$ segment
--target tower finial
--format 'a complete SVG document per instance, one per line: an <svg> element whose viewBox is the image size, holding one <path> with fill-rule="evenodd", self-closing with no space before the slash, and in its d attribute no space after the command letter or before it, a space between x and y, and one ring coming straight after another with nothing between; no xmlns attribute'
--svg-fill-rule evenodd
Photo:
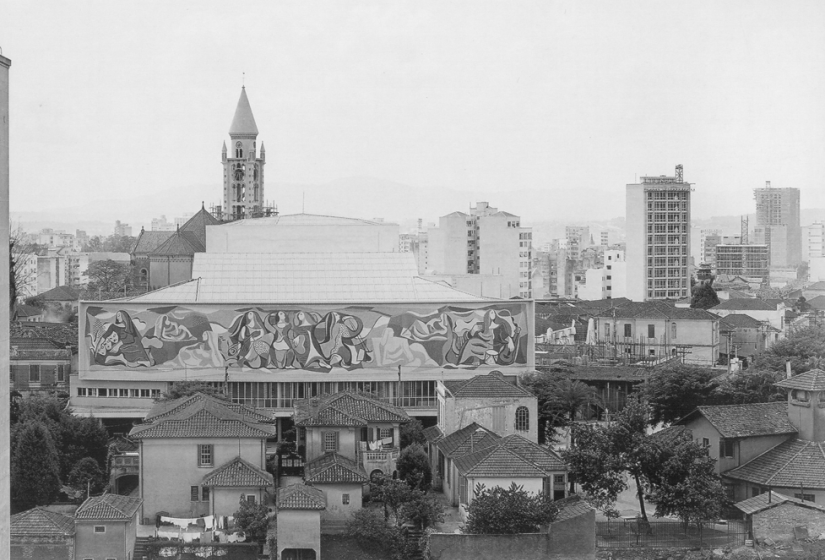
<svg viewBox="0 0 825 560"><path fill-rule="evenodd" d="M242 88L245 88L245 72L242 72Z"/></svg>

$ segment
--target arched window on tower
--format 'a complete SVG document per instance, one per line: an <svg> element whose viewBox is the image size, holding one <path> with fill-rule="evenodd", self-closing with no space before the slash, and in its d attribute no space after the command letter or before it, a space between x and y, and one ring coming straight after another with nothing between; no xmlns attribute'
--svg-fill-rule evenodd
<svg viewBox="0 0 825 560"><path fill-rule="evenodd" d="M244 171L243 164L237 163L233 171L234 178L237 182L243 180L244 175Z"/></svg>
<svg viewBox="0 0 825 560"><path fill-rule="evenodd" d="M259 187L257 183L254 186L254 193L253 202L257 202L259 199Z"/></svg>
<svg viewBox="0 0 825 560"><path fill-rule="evenodd" d="M515 429L518 431L529 431L529 411L527 407L521 406L516 409L515 422Z"/></svg>
<svg viewBox="0 0 825 560"><path fill-rule="evenodd" d="M243 153L242 144L239 140L235 146L235 157L237 158L241 158L243 157Z"/></svg>

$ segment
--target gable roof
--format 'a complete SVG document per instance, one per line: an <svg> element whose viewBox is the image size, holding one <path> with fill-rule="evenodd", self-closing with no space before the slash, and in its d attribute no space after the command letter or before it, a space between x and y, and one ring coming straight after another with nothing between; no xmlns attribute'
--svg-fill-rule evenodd
<svg viewBox="0 0 825 560"><path fill-rule="evenodd" d="M293 484L285 487L278 488L276 496L276 505L279 510L285 510L289 509L298 510L322 510L326 509L326 498L322 490L303 484Z"/></svg>
<svg viewBox="0 0 825 560"><path fill-rule="evenodd" d="M825 490L825 443L800 440L795 438L784 442L772 448L743 465L722 473L724 477L741 480L768 487L803 488Z"/></svg>
<svg viewBox="0 0 825 560"><path fill-rule="evenodd" d="M216 218L211 213L207 212L202 204L202 208L196 213L185 223L180 228L180 232L187 236L187 240L198 248L200 252L205 251L206 239L205 230L206 226L218 225L222 222Z"/></svg>
<svg viewBox="0 0 825 560"><path fill-rule="evenodd" d="M170 238L176 232L168 231L151 231L141 230L141 231L131 252L132 255L150 253Z"/></svg>
<svg viewBox="0 0 825 560"><path fill-rule="evenodd" d="M818 281L814 283L802 289L805 289L803 290L825 291L825 281Z"/></svg>
<svg viewBox="0 0 825 560"><path fill-rule="evenodd" d="M819 295L806 301L806 303L815 309L820 310L825 310L825 295Z"/></svg>
<svg viewBox="0 0 825 560"><path fill-rule="evenodd" d="M751 514L760 512L785 503L791 503L801 506L819 510L825 513L825 507L821 506L809 501L804 501L798 498L794 498L772 491L770 491L734 504L738 509L746 514Z"/></svg>
<svg viewBox="0 0 825 560"><path fill-rule="evenodd" d="M343 456L333 452L327 453L305 464L304 469L304 475L305 481L315 483L360 483L367 482L369 479L362 467L358 464Z"/></svg>
<svg viewBox="0 0 825 560"><path fill-rule="evenodd" d="M46 301L75 301L79 300L79 294L71 288L67 286L58 286L47 291L37 295L37 298Z"/></svg>
<svg viewBox="0 0 825 560"><path fill-rule="evenodd" d="M498 435L493 432L474 422L448 435L436 442L438 448L446 457L453 458L482 449L494 444L496 440L501 439Z"/></svg>
<svg viewBox="0 0 825 560"><path fill-rule="evenodd" d="M274 478L272 474L256 467L240 457L236 458L207 474L201 482L201 486L230 487L268 487L274 485Z"/></svg>
<svg viewBox="0 0 825 560"><path fill-rule="evenodd" d="M199 252L202 252L189 236L179 230L173 233L169 238L148 254L151 256L169 256L192 255Z"/></svg>
<svg viewBox="0 0 825 560"><path fill-rule="evenodd" d="M422 432L427 442L434 443L438 441L444 437L442 430L436 425L424 429Z"/></svg>
<svg viewBox="0 0 825 560"><path fill-rule="evenodd" d="M531 397L535 398L534 395L527 390L513 383L506 381L501 373L496 370L485 375L478 375L473 377L468 380L452 381L447 381L443 382L446 389L456 398L487 398L492 397L509 398L518 398Z"/></svg>
<svg viewBox="0 0 825 560"><path fill-rule="evenodd" d="M752 310L777 311L777 304L782 300L774 300L772 303L758 298L733 298L724 301L710 309L715 310Z"/></svg>
<svg viewBox="0 0 825 560"><path fill-rule="evenodd" d="M825 391L825 371L819 368L815 368L781 381L774 385L789 389L798 389L808 391Z"/></svg>
<svg viewBox="0 0 825 560"><path fill-rule="evenodd" d="M548 448L541 447L519 435L515 434L500 439L489 446L477 451L455 458L455 464L459 472L464 476L485 477L546 477L553 473L567 470L565 463L557 454Z"/></svg>
<svg viewBox="0 0 825 560"><path fill-rule="evenodd" d="M787 415L787 404L783 402L757 403L738 405L701 406L675 423L685 425L698 415L702 415L713 425L723 438L735 438L796 433L797 431L790 422Z"/></svg>
<svg viewBox="0 0 825 560"><path fill-rule="evenodd" d="M79 507L75 513L75 519L102 520L128 520L132 519L142 503L140 498L107 493L100 496L90 497Z"/></svg>
<svg viewBox="0 0 825 560"><path fill-rule="evenodd" d="M15 514L10 517L10 535L74 535L75 531L74 518L66 514L50 511L42 507L35 507L35 508Z"/></svg>
<svg viewBox="0 0 825 560"><path fill-rule="evenodd" d="M269 423L269 418L244 407L222 401L199 393L195 395L167 403L161 403L154 408L145 419L146 423L132 428L128 437L136 440L160 438L266 438L276 433L276 427Z"/></svg>
<svg viewBox="0 0 825 560"><path fill-rule="evenodd" d="M237 105L229 131L230 136L240 135L241 136L257 136L258 131L248 98L245 91L245 87L242 87L242 91Z"/></svg>
<svg viewBox="0 0 825 560"><path fill-rule="evenodd" d="M364 395L347 391L316 398L295 400L295 425L304 426L364 426L372 422L406 422L411 419L404 410Z"/></svg>
<svg viewBox="0 0 825 560"><path fill-rule="evenodd" d="M762 322L746 314L733 313L725 316L722 319L723 322L735 328L758 328L762 326Z"/></svg>
<svg viewBox="0 0 825 560"><path fill-rule="evenodd" d="M607 317L620 319L625 318L663 318L668 319L707 320L716 321L718 317L703 309L696 309L676 307L673 302L658 301L636 302L629 301L611 307L601 308L591 313L597 317Z"/></svg>

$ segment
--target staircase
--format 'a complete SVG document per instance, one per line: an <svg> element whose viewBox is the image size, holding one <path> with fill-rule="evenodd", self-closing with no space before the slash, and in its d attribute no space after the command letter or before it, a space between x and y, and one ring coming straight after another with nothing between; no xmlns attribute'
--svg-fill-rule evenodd
<svg viewBox="0 0 825 560"><path fill-rule="evenodd" d="M133 560L150 560L150 555L145 544L149 542L149 537L137 537L135 542L134 549L132 557Z"/></svg>
<svg viewBox="0 0 825 560"><path fill-rule="evenodd" d="M423 554L419 545L419 542L423 535L422 531L416 528L406 527L406 535L407 543L410 549L415 548L416 552L408 557L412 560L423 560Z"/></svg>

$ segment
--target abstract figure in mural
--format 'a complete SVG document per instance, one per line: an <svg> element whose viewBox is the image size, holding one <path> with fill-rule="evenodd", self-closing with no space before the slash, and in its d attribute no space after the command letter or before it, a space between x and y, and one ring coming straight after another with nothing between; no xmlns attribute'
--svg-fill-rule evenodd
<svg viewBox="0 0 825 560"><path fill-rule="evenodd" d="M196 310L174 305L154 307L130 313L116 308L90 307L87 312L86 335L90 345L91 364L96 366L155 367L198 369L230 367L272 371L298 369L318 372L349 371L361 368L475 368L485 366L497 367L526 362L526 319L522 306L498 304L481 308L442 307L419 312L388 307L372 306L319 310L315 307L299 309L201 307Z"/></svg>
<svg viewBox="0 0 825 560"><path fill-rule="evenodd" d="M128 313L124 311L117 311L114 320L98 337L93 343L92 349L95 363L102 365L125 365L131 367L136 367L140 366L147 367L151 365L149 357L141 342L142 338Z"/></svg>

